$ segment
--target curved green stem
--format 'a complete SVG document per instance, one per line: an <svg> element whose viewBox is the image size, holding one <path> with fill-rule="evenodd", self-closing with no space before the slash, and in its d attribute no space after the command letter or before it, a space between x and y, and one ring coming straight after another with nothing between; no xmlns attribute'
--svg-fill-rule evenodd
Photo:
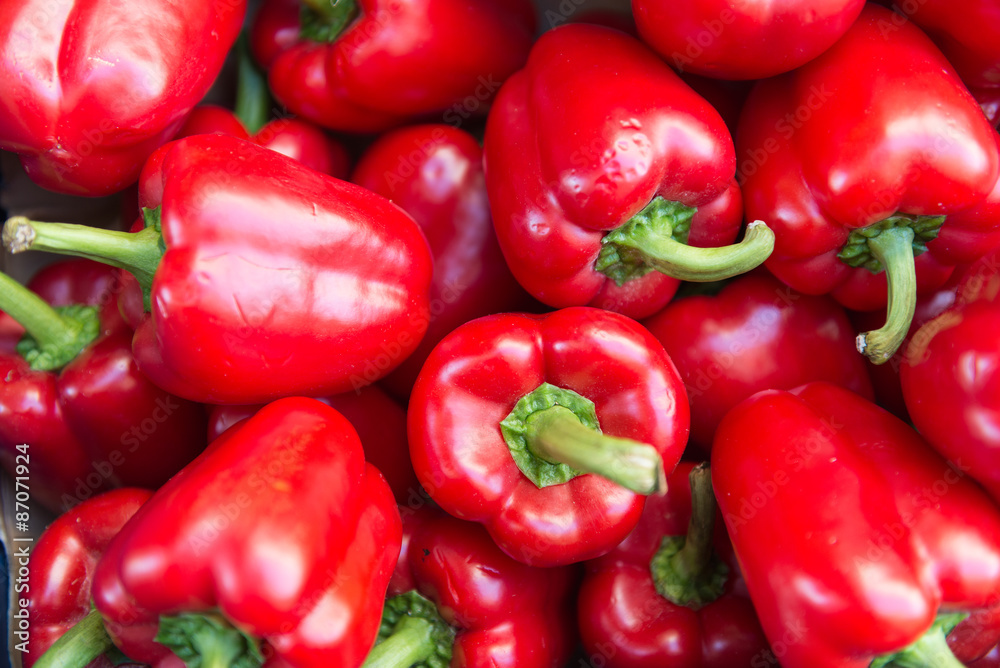
<svg viewBox="0 0 1000 668"><path fill-rule="evenodd" d="M363 664L363 668L408 668L429 658L434 654L436 647L432 634L434 627L433 623L424 618L412 616L404 616L396 626L392 634L374 647Z"/></svg>
<svg viewBox="0 0 1000 668"><path fill-rule="evenodd" d="M770 255L774 247L774 233L762 220L749 223L743 241L733 245L711 248L701 248L687 245L688 230L696 209L657 196L642 210L622 225L605 235L595 269L611 277L620 285L654 270L678 279L691 282L713 282L742 274L762 264Z"/></svg>
<svg viewBox="0 0 1000 668"><path fill-rule="evenodd" d="M640 494L652 494L666 489L666 482L661 455L653 446L630 439L609 436L583 425L575 414L567 408L557 405L534 413L527 418L527 429L526 436L529 450L538 457L548 462L565 464L578 471L597 474Z"/></svg>
<svg viewBox="0 0 1000 668"><path fill-rule="evenodd" d="M859 334L856 340L857 349L875 364L882 364L890 359L904 341L909 329L916 308L916 275L913 248L914 232L910 227L901 226L885 230L867 241L872 254L885 268L888 285L888 302L886 323L880 329Z"/></svg>
<svg viewBox="0 0 1000 668"><path fill-rule="evenodd" d="M680 243L668 238L640 235L636 235L634 249L642 255L645 263L660 272L681 280L695 282L712 282L743 274L760 265L768 258L773 250L775 237L773 231L762 221L753 221L748 226L743 240L733 245L711 248L695 247Z"/></svg>
<svg viewBox="0 0 1000 668"><path fill-rule="evenodd" d="M72 224L33 221L23 216L17 216L9 219L4 225L2 239L7 250L12 253L18 253L28 250L38 250L87 258L129 271L139 281L147 300L147 307L154 276L165 249L159 225L153 223L137 233L122 232Z"/></svg>
<svg viewBox="0 0 1000 668"><path fill-rule="evenodd" d="M100 614L96 609L91 612L59 638L34 664L34 668L83 668L110 649L113 644L105 628Z"/></svg>
<svg viewBox="0 0 1000 668"><path fill-rule="evenodd" d="M238 61L238 74L236 96L234 111L236 115L250 134L254 135L269 121L271 109L271 99L266 77L253 61L249 51L248 40L244 32L237 41Z"/></svg>

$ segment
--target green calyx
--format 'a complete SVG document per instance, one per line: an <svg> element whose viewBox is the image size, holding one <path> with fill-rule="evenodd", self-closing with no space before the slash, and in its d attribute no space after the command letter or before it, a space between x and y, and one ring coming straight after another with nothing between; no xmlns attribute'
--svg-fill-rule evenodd
<svg viewBox="0 0 1000 668"><path fill-rule="evenodd" d="M609 436L602 433L593 402L573 391L544 383L518 401L511 412L500 424L501 432L518 467L531 482L540 488L565 483L582 474L591 473L599 475L639 494L651 494L665 489L666 482L661 456L654 446L629 439Z"/></svg>
<svg viewBox="0 0 1000 668"><path fill-rule="evenodd" d="M927 243L936 238L946 217L942 215L932 216L897 214L869 226L853 230L850 234L847 242L838 254L840 260L852 267L863 267L875 274L884 271L885 266L871 247L872 240L886 232L898 228L908 228L913 231L912 250L914 256L918 256L927 250Z"/></svg>
<svg viewBox="0 0 1000 668"><path fill-rule="evenodd" d="M539 488L565 483L583 473L564 463L547 461L533 452L529 443L529 419L537 413L558 406L567 409L586 428L601 433L594 403L575 392L544 382L535 390L522 397L500 425L501 432L519 469Z"/></svg>
<svg viewBox="0 0 1000 668"><path fill-rule="evenodd" d="M25 334L16 347L17 352L26 360L33 371L52 371L60 369L74 359L92 342L100 335L100 321L97 307L82 305L71 305L52 309L59 315L65 326L57 341L45 340L41 341L30 334Z"/></svg>
<svg viewBox="0 0 1000 668"><path fill-rule="evenodd" d="M698 609L722 596L729 576L729 566L720 559L713 547L713 538L716 507L708 466L703 464L693 469L689 477L691 489L692 511L687 534L680 536L665 536L650 563L650 569L655 587L659 594L676 605Z"/></svg>
<svg viewBox="0 0 1000 668"><path fill-rule="evenodd" d="M0 309L6 313L25 328L26 334L16 346L17 351L34 371L56 371L74 359L92 342L99 336L101 328L97 307L82 305L74 305L62 307L52 307L33 292L5 274L0 273Z"/></svg>
<svg viewBox="0 0 1000 668"><path fill-rule="evenodd" d="M219 614L186 613L174 616L161 616L158 631L154 641L168 648L182 660L188 668L259 668L264 661L255 639L234 627Z"/></svg>
<svg viewBox="0 0 1000 668"><path fill-rule="evenodd" d="M638 234L645 236L654 235L670 239L679 244L686 244L690 230L691 220L698 209L657 196L648 205L624 224L605 235L599 255L595 265L595 270L606 275L620 286L631 280L644 276L654 270L629 242Z"/></svg>
<svg viewBox="0 0 1000 668"><path fill-rule="evenodd" d="M764 262L774 249L774 233L763 221L755 220L748 225L742 241L732 245L713 248L699 248L687 245L688 234L696 209L657 196L642 210L621 226L604 235L594 268L621 285L655 270L677 279L699 283L718 281L745 273Z"/></svg>
<svg viewBox="0 0 1000 668"><path fill-rule="evenodd" d="M870 668L894 667L899 668L963 668L964 664L955 657L947 643L947 634L967 617L968 613L943 613L938 615L933 625L919 640L896 653L880 656L871 662Z"/></svg>
<svg viewBox="0 0 1000 668"><path fill-rule="evenodd" d="M155 272L166 250L161 224L161 211L158 207L154 209L143 208L145 228L137 233L132 233L88 227L82 225L33 221L21 216L12 217L4 225L2 239L5 248L13 254L29 250L38 250L86 258L123 269L131 273L138 281L143 291L146 311L151 310L151 291Z"/></svg>
<svg viewBox="0 0 1000 668"><path fill-rule="evenodd" d="M303 39L320 43L333 43L347 27L356 19L360 12L356 0L304 0L300 12L300 35Z"/></svg>
<svg viewBox="0 0 1000 668"><path fill-rule="evenodd" d="M434 603L414 590L389 599L384 606L381 623L375 646L364 663L364 668L406 668L411 667L446 668L451 664L456 630L445 622Z"/></svg>

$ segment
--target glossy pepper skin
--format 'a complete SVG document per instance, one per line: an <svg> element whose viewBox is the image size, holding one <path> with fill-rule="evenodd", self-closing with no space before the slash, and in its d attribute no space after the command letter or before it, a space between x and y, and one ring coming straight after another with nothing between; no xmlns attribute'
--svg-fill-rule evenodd
<svg viewBox="0 0 1000 668"><path fill-rule="evenodd" d="M377 132L402 123L417 115L445 112L445 122L459 121L473 111L483 112L505 78L523 65L535 33L534 6L527 0L360 0L330 4L311 0L265 0L253 22L250 35L252 53L268 73L270 87L277 100L295 114L327 128L353 132ZM308 15L308 27L301 21Z"/></svg>
<svg viewBox="0 0 1000 668"><path fill-rule="evenodd" d="M993 662L997 657L993 651L1000 640L1000 607L993 607L976 611L958 625L948 636L948 645L957 658L965 664L978 668L980 664L976 662L993 654Z"/></svg>
<svg viewBox="0 0 1000 668"><path fill-rule="evenodd" d="M134 270L143 280L128 280L119 301L127 321L134 327L133 350L138 367L157 385L180 396L208 403L247 404L295 394L317 397L363 386L366 363L386 374L417 346L426 328L432 259L419 227L401 210L368 190L312 171L294 160L251 143L227 135L197 135L163 146L146 164L140 182L140 205L160 211L160 232L155 224L127 237L125 243L142 244L145 264ZM71 227L11 221L4 227L8 247L57 247L67 252L109 257L103 244L109 236ZM87 235L80 243L46 244L56 234L60 243L70 234L76 240ZM142 293L147 289L151 297L143 313Z"/></svg>
<svg viewBox="0 0 1000 668"><path fill-rule="evenodd" d="M452 517L430 506L415 509L400 507L403 520L403 545L398 563L389 584L387 610L393 607L392 599L415 592L429 601L433 609L428 615L450 636L436 656L445 666L473 668L559 668L566 665L575 647L576 633L572 620L573 596L578 578L576 569L571 567L537 568L515 561L501 551L482 527ZM379 643L388 630L384 624Z"/></svg>
<svg viewBox="0 0 1000 668"><path fill-rule="evenodd" d="M806 294L829 294L848 308L865 311L891 305L886 342L868 334L862 351L876 362L887 360L905 333L915 294L932 291L944 283L955 264L969 262L986 252L1000 222L992 205L983 204L996 188L1000 169L995 132L943 56L920 30L906 22L885 34L879 26L894 15L883 8L869 4L845 36L821 56L793 72L757 83L745 105L736 137L747 217L762 217L775 228L776 244L766 266L787 285ZM895 299L888 299L886 273L891 273ZM880 270L887 262L878 256L889 254L889 272ZM915 262L906 255L912 247Z"/></svg>
<svg viewBox="0 0 1000 668"><path fill-rule="evenodd" d="M259 650L270 666L359 666L375 640L385 591L400 549L401 521L390 490L377 470L365 462L357 435L345 418L328 406L311 399L291 398L276 401L214 442L204 454L157 492L111 543L97 567L93 588L94 600L116 645L132 658L162 666L181 666L164 645L153 642L159 615L217 612L241 631L261 641Z"/></svg>
<svg viewBox="0 0 1000 668"><path fill-rule="evenodd" d="M995 371L1000 355L995 333L1000 320L1000 301L997 296L1000 285L1000 254L994 251L982 258L968 269L958 286L954 305L919 330L906 350L900 370L900 379L907 408L915 426L940 453L983 485L996 500L1000 498L1000 439L996 434L997 412L1000 407L1000 375Z"/></svg>
<svg viewBox="0 0 1000 668"><path fill-rule="evenodd" d="M939 612L972 611L995 605L1000 587L1000 512L978 486L934 452L914 431L892 415L848 391L828 383L812 383L790 391L764 391L739 404L725 417L716 434L712 455L713 486L754 604L770 643L783 642L786 650L780 661L785 668L867 667L875 657L891 655L917 641L932 627ZM933 650L948 653L942 628L926 637ZM905 665L959 666L954 658L937 662Z"/></svg>
<svg viewBox="0 0 1000 668"><path fill-rule="evenodd" d="M835 43L850 27L866 4L861 0L784 0L777 2L758 0L736 4L719 0L702 0L680 3L667 0L632 0L632 8L641 38L675 68L719 79L762 79L793 70L819 55Z"/></svg>
<svg viewBox="0 0 1000 668"><path fill-rule="evenodd" d="M382 135L362 156L351 178L353 182L387 198L410 214L423 230L434 256L434 276L431 287L431 322L421 344L395 371L380 382L396 396L407 398L423 363L435 345L456 327L484 315L524 309L531 300L512 276L503 258L493 230L482 165L482 150L474 137L462 130L445 125L433 124L408 127Z"/></svg>
<svg viewBox="0 0 1000 668"><path fill-rule="evenodd" d="M691 441L708 450L719 422L732 407L757 392L768 389L789 389L808 382L822 380L841 385L871 400L873 395L864 360L854 350L855 333L842 308L829 298L803 295L792 290L765 272L738 277L714 296L695 296L675 301L643 323L664 346L684 380L691 408Z"/></svg>
<svg viewBox="0 0 1000 668"><path fill-rule="evenodd" d="M85 501L59 517L48 526L31 551L28 608L31 636L21 660L26 668L31 668L52 644L91 612L91 584L98 561L112 539L153 492L136 488L122 488L99 495Z"/></svg>
<svg viewBox="0 0 1000 668"><path fill-rule="evenodd" d="M30 444L31 495L49 509L63 511L107 488L125 486L157 488L204 449L206 417L202 406L179 398L155 386L140 372L131 352L131 333L118 314L115 293L122 288L114 269L88 260L68 260L44 268L29 282L27 287L53 306L83 305L97 308L95 328L87 342L74 351L73 357L56 367L35 365L15 348L26 332L5 313L0 318L7 323L0 328L0 376L6 380L0 386L0 459L9 472L15 469L18 444ZM7 285L1 301L11 297L13 288Z"/></svg>
<svg viewBox="0 0 1000 668"><path fill-rule="evenodd" d="M415 385L407 413L411 459L422 486L439 506L454 516L484 524L500 548L515 559L534 566L562 565L600 556L622 541L639 520L646 497L597 474L578 475L560 484L536 485L516 462L500 425L522 404L549 384L593 402L596 420L605 435L647 443L656 451L656 475L673 470L688 438L689 409L679 375L660 344L637 323L615 313L578 306L544 315L508 314L484 317L462 326L446 337L430 355ZM634 459L613 462L627 471L639 468ZM572 397L564 397L553 403L570 409ZM544 413L545 404L539 401L537 415Z"/></svg>
<svg viewBox="0 0 1000 668"><path fill-rule="evenodd" d="M624 541L609 553L588 563L577 606L580 629L584 647L590 655L603 657L610 668L651 668L668 665L689 668L732 668L767 664L769 650L752 605L742 584L737 565L720 517L708 539L727 570L724 575L714 577L713 599L688 606L672 602L659 593L650 564L666 537L688 536L692 509L690 475L695 463L681 462L668 478L667 494L648 499L640 522Z"/></svg>
<svg viewBox="0 0 1000 668"><path fill-rule="evenodd" d="M75 0L11 0L0 7L0 102L0 148L18 153L30 178L43 187L68 194L94 196L113 194L134 182L149 155L174 135L191 109L208 92L240 30L246 7L246 0L222 0L210 3L180 3L158 0L143 3L142 12L112 0L81 1Z"/></svg>
<svg viewBox="0 0 1000 668"><path fill-rule="evenodd" d="M200 105L195 107L174 138L178 139L199 134L226 134L258 144L294 159L313 170L341 179L346 179L349 172L349 157L345 148L313 124L294 118L280 118L269 122L251 135L243 123L231 110L215 105Z"/></svg>
<svg viewBox="0 0 1000 668"><path fill-rule="evenodd" d="M363 446L366 460L378 469L384 476L399 504L414 504L424 499L409 458L406 416L406 410L375 384L354 391L316 399L335 409L348 419L357 432ZM234 424L253 415L264 406L258 405L213 406L209 412L208 441L213 441Z"/></svg>
<svg viewBox="0 0 1000 668"><path fill-rule="evenodd" d="M717 246L733 242L742 223L742 202L734 180L735 158L730 134L718 113L678 78L654 53L632 37L598 25L568 24L544 33L534 46L527 65L503 86L488 119L484 150L488 192L497 237L511 271L524 288L543 303L556 308L589 305L613 310L635 318L646 317L664 307L676 290L678 281L655 270L619 283L595 268L609 232L623 226L658 197L697 209L686 240L692 246Z"/></svg>
<svg viewBox="0 0 1000 668"><path fill-rule="evenodd" d="M962 0L958 2L948 2L944 0L926 0L916 3L893 3L891 8L916 24L933 39L970 89L995 89L1000 87L1000 6L990 0ZM882 26L887 31L898 25L901 20L893 17Z"/></svg>

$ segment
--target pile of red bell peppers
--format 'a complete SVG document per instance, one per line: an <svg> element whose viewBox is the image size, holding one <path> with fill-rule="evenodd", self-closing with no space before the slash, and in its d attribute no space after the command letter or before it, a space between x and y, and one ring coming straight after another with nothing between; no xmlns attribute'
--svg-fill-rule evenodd
<svg viewBox="0 0 1000 668"><path fill-rule="evenodd" d="M70 197L121 196L123 217L87 226L15 211L2 228L5 252L52 252L31 277L0 274L0 463L19 491L10 513L20 577L13 588L13 656L24 668L500 668L885 668L1000 666L1000 134L1000 2L632 0L631 7L513 0L215 0L211 3L7 0L0 4L0 149L18 153L26 179Z"/></svg>

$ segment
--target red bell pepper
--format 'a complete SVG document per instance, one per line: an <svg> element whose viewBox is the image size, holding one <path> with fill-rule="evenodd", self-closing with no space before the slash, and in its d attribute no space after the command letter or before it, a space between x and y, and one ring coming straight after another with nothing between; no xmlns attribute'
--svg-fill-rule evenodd
<svg viewBox="0 0 1000 668"><path fill-rule="evenodd" d="M501 549L516 560L535 566L561 565L598 557L619 544L638 522L647 494L664 489L664 476L676 466L688 437L689 411L681 380L662 346L639 324L615 313L589 308L569 308L546 315L508 314L484 317L456 329L434 349L419 376L408 407L408 425L411 459L422 486L436 503L454 516L484 524Z"/></svg>
<svg viewBox="0 0 1000 668"><path fill-rule="evenodd" d="M114 193L134 182L149 155L174 135L191 109L208 92L241 28L247 0L220 0L209 3L180 3L164 0L149 0L138 12L133 5L112 0L73 1L7 0L0 7L0 110L0 148L19 153L27 174L38 184L55 191L92 197Z"/></svg>
<svg viewBox="0 0 1000 668"><path fill-rule="evenodd" d="M484 149L488 192L498 240L514 276L534 297L555 308L586 304L613 310L635 318L645 317L663 308L677 289L678 279L710 281L741 273L764 261L774 240L765 224L752 225L741 245L713 248L734 241L742 221L740 194L733 179L735 163L731 137L718 113L679 79L655 54L631 37L600 26L570 23L543 34L532 50L527 66L504 85L488 118Z"/></svg>
<svg viewBox="0 0 1000 668"><path fill-rule="evenodd" d="M590 656L601 656L609 668L656 668L675 665L693 668L729 668L769 664L770 651L747 593L736 588L742 584L729 540L721 523L716 524L717 509L707 467L682 461L668 479L667 494L649 498L639 524L619 546L599 559L589 562L579 597L578 614L583 644Z"/></svg>
<svg viewBox="0 0 1000 668"><path fill-rule="evenodd" d="M961 667L948 649L944 635L968 612L993 607L1000 596L1000 511L971 479L943 459L901 420L845 389L826 383L811 383L791 391L764 391L739 404L725 418L717 431L712 454L713 486L755 607L771 645L782 644L781 664L786 668L860 668L898 660L900 666Z"/></svg>
<svg viewBox="0 0 1000 668"><path fill-rule="evenodd" d="M790 389L807 382L822 380L835 383L871 399L873 395L864 360L854 350L854 331L843 310L829 298L802 295L788 288L765 272L738 278L722 289L717 296L696 296L679 300L643 323L664 346L684 381L691 408L691 441L708 451L718 424L730 409L756 392L768 389Z"/></svg>
<svg viewBox="0 0 1000 668"><path fill-rule="evenodd" d="M38 294L0 273L0 308L7 312L0 317L11 321L0 341L0 459L7 471L15 471L21 443L30 447L23 460L30 462L32 496L51 510L66 510L101 490L122 486L157 488L204 449L206 417L202 406L173 396L153 385L138 369L131 352L131 333L117 312L113 291L121 288L113 269L84 259L54 264L41 271L28 285ZM18 320L27 330L15 325Z"/></svg>
<svg viewBox="0 0 1000 668"><path fill-rule="evenodd" d="M123 487L89 499L62 515L49 525L31 551L29 595L26 599L30 629L27 650L21 657L24 668L31 668L50 647L73 627L91 614L91 584L98 561L109 543L152 493L141 489ZM92 647L91 653L100 653L112 647L106 634L100 632L91 637L105 648ZM94 612L84 625L101 627L100 615Z"/></svg>
<svg viewBox="0 0 1000 668"><path fill-rule="evenodd" d="M878 364L887 360L905 337L918 292L930 292L944 283L955 264L970 262L988 250L1000 224L995 211L976 211L996 189L1000 172L997 135L943 56L920 30L906 22L886 34L880 27L894 15L886 9L869 4L845 36L821 56L792 73L758 82L745 105L736 136L747 216L764 218L776 229L776 247L766 265L781 281L806 294L831 294L839 303L856 310L874 310L889 304L886 326L859 338L858 349Z"/></svg>
<svg viewBox="0 0 1000 668"><path fill-rule="evenodd" d="M632 0L632 7L640 37L676 69L721 79L761 79L793 70L820 55L834 44L851 26L865 5L864 0L788 0L778 3L761 1L735 3L722 0L694 0L690 2L674 2L670 0Z"/></svg>
<svg viewBox="0 0 1000 668"><path fill-rule="evenodd" d="M1000 435L997 428L1000 405L1000 375L997 371L1000 357L996 334L1000 321L1000 253L993 252L971 266L958 285L955 305L922 326L906 350L900 370L900 380L907 408L915 426L939 452L983 485L995 499L1000 500Z"/></svg>
<svg viewBox="0 0 1000 668"><path fill-rule="evenodd" d="M569 567L540 569L517 562L499 550L482 527L459 520L427 506L420 509L400 508L403 519L403 548L390 584L378 642L365 663L365 668L408 668L412 666L462 666L468 668L560 668L565 666L575 646L575 630L572 620L573 596L577 579L575 570Z"/></svg>
<svg viewBox="0 0 1000 668"><path fill-rule="evenodd" d="M362 385L367 364L386 374L417 346L427 326L431 256L419 228L404 212L370 191L317 173L282 155L227 135L197 135L166 145L151 158L142 174L140 204L152 210L145 229L133 234L14 219L5 225L4 240L10 250L33 248L88 256L124 267L138 280L128 280L120 302L127 319L136 329L132 347L140 370L159 386L182 397L210 403L252 403L295 394L324 396Z"/></svg>
<svg viewBox="0 0 1000 668"><path fill-rule="evenodd" d="M181 666L180 659L215 666L284 666L328 668L360 666L376 638L385 591L400 550L400 518L389 489L379 472L364 460L357 435L345 418L328 406L311 399L291 398L274 402L214 442L205 453L160 489L114 538L98 564L92 588L94 602L114 643L128 656L163 668Z"/></svg>
<svg viewBox="0 0 1000 668"><path fill-rule="evenodd" d="M424 361L437 343L458 326L482 316L495 313L522 310L530 300L511 275L498 246L491 221L482 166L482 151L475 139L464 131L444 125L421 125L398 130L382 136L361 158L350 180L389 199L409 213L422 228L434 256L434 276L430 290L431 320L427 333L415 352L380 383L398 397L407 397Z"/></svg>
<svg viewBox="0 0 1000 668"><path fill-rule="evenodd" d="M422 502L424 497L410 462L407 437L406 411L375 384L354 391L317 399L334 408L349 420L358 433L364 449L366 460L377 468L383 474L399 504L413 504ZM234 424L257 413L264 406L258 405L240 405L236 406L216 406L211 409L209 417L208 440L213 441Z"/></svg>
<svg viewBox="0 0 1000 668"><path fill-rule="evenodd" d="M253 23L250 36L252 51L258 62L268 70L271 90L279 102L297 115L330 129L359 132L381 131L419 115L442 112L446 123L459 122L471 113L484 111L504 79L524 64L535 30L535 10L530 0L343 0L333 3L315 0L265 0Z"/></svg>

